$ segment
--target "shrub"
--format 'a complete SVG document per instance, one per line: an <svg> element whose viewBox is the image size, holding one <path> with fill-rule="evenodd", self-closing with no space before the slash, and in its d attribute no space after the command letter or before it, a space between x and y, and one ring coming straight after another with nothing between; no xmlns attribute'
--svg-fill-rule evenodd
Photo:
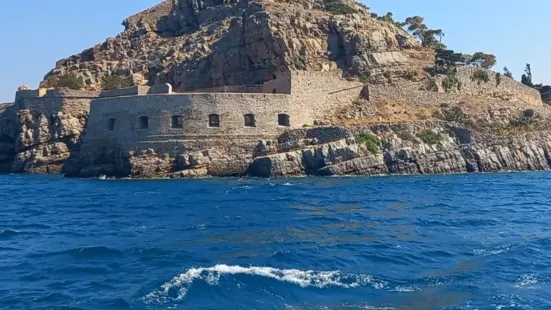
<svg viewBox="0 0 551 310"><path fill-rule="evenodd" d="M119 75L113 75L109 76L105 76L102 80L102 89L105 90L112 90L116 89L127 88L133 86L133 84L129 78Z"/></svg>
<svg viewBox="0 0 551 310"><path fill-rule="evenodd" d="M424 143L434 145L441 144L439 143L443 140L443 136L439 133L436 133L431 130L425 130L417 134L417 135Z"/></svg>
<svg viewBox="0 0 551 310"><path fill-rule="evenodd" d="M489 82L489 76L487 72L483 70L478 69L474 71L471 77L472 82L473 81L478 81L476 82L480 85L483 81L485 83Z"/></svg>
<svg viewBox="0 0 551 310"><path fill-rule="evenodd" d="M448 92L458 87L459 83L459 82L455 74L456 73L450 73L443 79L442 84L443 87L446 92Z"/></svg>
<svg viewBox="0 0 551 310"><path fill-rule="evenodd" d="M61 76L57 76L49 78L45 86L47 87L58 88L66 87L75 90L79 90L85 87L84 82L82 77L80 77L73 73L69 73Z"/></svg>
<svg viewBox="0 0 551 310"><path fill-rule="evenodd" d="M497 72L495 76L496 80L496 86L499 86L500 85L502 80L502 76L501 73Z"/></svg>
<svg viewBox="0 0 551 310"><path fill-rule="evenodd" d="M379 149L380 141L376 136L370 133L363 133L365 134L361 134L356 138L356 142L360 144L364 144L369 151L373 154L374 154L378 153Z"/></svg>
<svg viewBox="0 0 551 310"><path fill-rule="evenodd" d="M398 132L397 135L401 140L407 141L411 141L415 142L416 140L415 136L409 132L403 131L402 132Z"/></svg>
<svg viewBox="0 0 551 310"><path fill-rule="evenodd" d="M450 109L443 112L444 118L446 121L450 122L454 122L458 123L462 122L464 117L464 113L460 106L455 106Z"/></svg>
<svg viewBox="0 0 551 310"><path fill-rule="evenodd" d="M416 71L408 70L404 75L403 77L408 80L410 81L414 81L417 77L418 76L418 72Z"/></svg>
<svg viewBox="0 0 551 310"><path fill-rule="evenodd" d="M342 3L337 2L333 2L326 5L326 10L335 15L339 15L352 14L357 12L354 8L349 5Z"/></svg>
<svg viewBox="0 0 551 310"><path fill-rule="evenodd" d="M523 127L535 125L538 122L535 118L535 111L532 109L526 109L521 112L520 115L511 121L511 125L517 127Z"/></svg>

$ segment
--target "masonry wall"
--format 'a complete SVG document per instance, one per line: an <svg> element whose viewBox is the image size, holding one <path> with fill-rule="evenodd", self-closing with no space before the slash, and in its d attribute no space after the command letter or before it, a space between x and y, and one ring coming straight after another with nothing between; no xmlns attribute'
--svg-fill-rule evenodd
<svg viewBox="0 0 551 310"><path fill-rule="evenodd" d="M364 84L357 81L351 81L341 78L341 71L323 72L296 71L292 73L291 86L292 104L295 108L310 111L314 119L326 119L328 113L351 103L358 98Z"/></svg>
<svg viewBox="0 0 551 310"><path fill-rule="evenodd" d="M530 106L542 106L541 94L536 90L505 76L501 74L499 83L497 77L496 72L479 68L467 67L460 67L456 75L462 86L456 92L467 95L480 96L523 103ZM475 71L480 70L487 73L489 80L488 82L480 81L472 78ZM436 79L441 92L444 92L442 85L443 76L440 76Z"/></svg>
<svg viewBox="0 0 551 310"><path fill-rule="evenodd" d="M92 101L86 133L85 144L92 144L96 141L112 141L116 144L130 146L141 141L146 141L164 139L181 139L214 136L233 135L255 136L268 135L273 135L283 131L288 127L278 126L278 114L289 114L291 127L298 127L313 121L310 114L293 105L289 95L259 94L205 93L203 94L181 94L137 96L99 99ZM208 127L209 114L218 114L220 118L220 128ZM245 127L244 114L255 114L256 127ZM183 128L172 128L172 119L174 115L183 116ZM148 117L148 129L140 129L139 118L143 116ZM114 131L109 130L108 123L110 118L115 120Z"/></svg>

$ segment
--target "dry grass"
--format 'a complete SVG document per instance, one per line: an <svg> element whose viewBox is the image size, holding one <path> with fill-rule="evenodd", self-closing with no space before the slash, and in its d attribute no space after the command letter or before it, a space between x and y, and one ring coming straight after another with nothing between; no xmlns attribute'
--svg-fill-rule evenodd
<svg viewBox="0 0 551 310"><path fill-rule="evenodd" d="M437 109L430 106L412 106L407 104L385 100L370 102L362 100L356 100L353 105L345 108L336 114L341 116L337 118L333 121L337 124L345 126L359 126L379 124L404 123L410 123L430 119ZM372 114L359 118L348 119L342 116L348 114L361 106L371 106L374 112Z"/></svg>

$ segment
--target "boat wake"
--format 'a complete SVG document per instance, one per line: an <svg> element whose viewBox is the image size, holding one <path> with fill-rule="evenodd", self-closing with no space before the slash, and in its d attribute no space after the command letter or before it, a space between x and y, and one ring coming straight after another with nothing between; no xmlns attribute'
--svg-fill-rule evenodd
<svg viewBox="0 0 551 310"><path fill-rule="evenodd" d="M374 279L372 275L360 275L343 273L339 271L320 271L289 269L280 269L268 267L250 267L219 265L207 268L192 268L174 278L162 285L160 289L149 293L144 297L143 301L148 304L161 303L166 303L172 301L180 301L185 298L189 289L193 284L194 281L204 281L208 284L213 286L218 285L220 278L224 276L235 275L241 275L258 276L268 278L282 282L290 283L304 288L309 287L324 288L329 287L352 288L371 286L376 289L383 289L387 284L386 282Z"/></svg>

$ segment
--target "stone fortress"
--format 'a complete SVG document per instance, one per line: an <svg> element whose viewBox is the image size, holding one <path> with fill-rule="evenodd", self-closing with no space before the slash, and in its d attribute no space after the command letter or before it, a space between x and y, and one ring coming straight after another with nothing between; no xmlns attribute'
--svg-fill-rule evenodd
<svg viewBox="0 0 551 310"><path fill-rule="evenodd" d="M22 87L17 91L14 104L0 107L0 171L41 173L60 172L68 176L93 177L104 175L115 177L181 177L249 175L258 176L418 173L546 169L551 161L550 142L535 136L531 145L526 138L504 142L479 137L468 129L449 124L412 122L418 110L436 111L445 106L490 106L492 111L477 110L485 119L508 109L531 107L543 113L545 109L538 91L488 70L489 81L482 83L472 79L475 68L460 68L456 75L461 87L450 91L443 89L443 76L407 80L403 75L430 63L432 52L426 51L404 31L389 23L372 18L367 10L353 1L338 0L357 9L355 14L335 15L327 11L329 0L298 0L291 4L282 0L221 1L169 0L127 19L122 34L84 52L58 62L38 90ZM406 124L346 126L347 118L363 120L381 108L395 109L405 106ZM137 78L134 87L104 91L100 90L102 76L121 73ZM86 86L83 90L47 87L48 78L74 73L83 78ZM415 134L428 128L447 137L437 145L429 145L418 139L399 139L401 131ZM382 152L374 152L356 141L357 136L373 133L387 141L379 146ZM363 70L369 71L370 81L360 80ZM385 123L385 116L379 117L379 123Z"/></svg>

